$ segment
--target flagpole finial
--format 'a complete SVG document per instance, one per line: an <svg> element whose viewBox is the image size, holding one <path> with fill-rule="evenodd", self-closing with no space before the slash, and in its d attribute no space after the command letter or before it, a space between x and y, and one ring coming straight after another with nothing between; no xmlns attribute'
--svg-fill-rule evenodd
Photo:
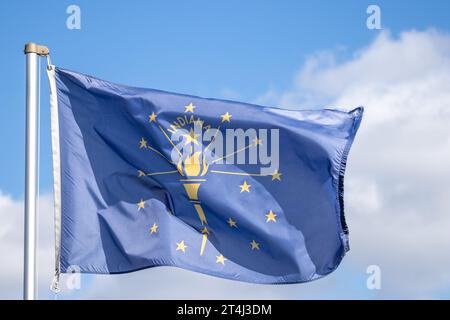
<svg viewBox="0 0 450 320"><path fill-rule="evenodd" d="M48 56L49 54L49 50L46 46L40 45L30 42L25 45L24 52L26 54L31 53L35 53L41 56Z"/></svg>

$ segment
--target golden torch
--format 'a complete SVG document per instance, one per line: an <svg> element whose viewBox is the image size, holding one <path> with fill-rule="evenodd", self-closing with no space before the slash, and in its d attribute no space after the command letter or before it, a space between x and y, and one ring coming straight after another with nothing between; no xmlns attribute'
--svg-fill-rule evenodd
<svg viewBox="0 0 450 320"><path fill-rule="evenodd" d="M201 222L205 227L202 231L203 235L202 239L202 243L200 251L200 255L203 255L207 240L207 236L209 232L205 225L207 225L207 221L205 215L198 197L198 192L202 182L207 180L201 178L208 172L208 166L200 150L185 158L184 160L180 158L177 165L177 169L182 176L187 178L179 180L181 181L187 193L188 199L192 202Z"/></svg>

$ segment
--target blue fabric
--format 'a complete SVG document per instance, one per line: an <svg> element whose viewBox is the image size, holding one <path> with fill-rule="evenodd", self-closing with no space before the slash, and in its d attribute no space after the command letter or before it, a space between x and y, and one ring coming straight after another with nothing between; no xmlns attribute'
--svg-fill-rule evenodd
<svg viewBox="0 0 450 320"><path fill-rule="evenodd" d="M104 274L128 272L155 266L174 266L224 278L259 283L291 283L308 281L322 277L336 269L348 248L343 206L343 178L347 156L363 114L362 107L346 112L335 110L288 110L132 87L116 84L56 67L61 163L61 272L67 272L70 265L77 265L82 272ZM231 128L279 129L280 153L279 179L270 175L245 175L258 172L260 165L211 163L206 173L200 177L197 200L188 194L185 184L192 183L183 168L179 171L176 163L170 163L173 146L164 135L163 131L170 135L171 125L180 117L188 123L179 127L189 130L192 126L191 116L214 128L221 126L221 131ZM196 204L203 210L206 221L200 219ZM229 123L220 117L228 112L231 116ZM244 182L250 186L248 192L241 187ZM212 171L233 172L237 174L219 174ZM157 116L153 122L148 118L153 112ZM276 217L270 221L268 215L271 210ZM142 138L147 142L144 148L139 144ZM195 107L192 112L186 109L191 103ZM230 226L229 218L236 224Z"/></svg>

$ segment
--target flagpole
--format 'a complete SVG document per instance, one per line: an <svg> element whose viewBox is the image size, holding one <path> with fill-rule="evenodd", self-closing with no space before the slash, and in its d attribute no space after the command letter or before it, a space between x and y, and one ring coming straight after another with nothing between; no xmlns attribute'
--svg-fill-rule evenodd
<svg viewBox="0 0 450 320"><path fill-rule="evenodd" d="M24 235L24 287L23 296L24 300L36 300L36 282L37 278L36 267L37 218L36 220L37 202L37 195L38 183L37 179L38 169L37 165L38 161L38 149L37 140L39 128L38 115L38 62L39 56L44 56L48 55L48 49L43 46L37 45L33 43L27 43L24 52L26 56L26 129L25 172L25 212Z"/></svg>

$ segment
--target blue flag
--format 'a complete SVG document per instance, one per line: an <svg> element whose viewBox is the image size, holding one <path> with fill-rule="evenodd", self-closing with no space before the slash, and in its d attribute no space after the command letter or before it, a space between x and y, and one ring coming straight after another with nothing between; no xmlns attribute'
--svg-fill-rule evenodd
<svg viewBox="0 0 450 320"><path fill-rule="evenodd" d="M51 66L48 71L51 91L52 133L55 203L56 237L56 274L77 270L84 273L110 274L123 273L156 266L174 266L223 278L258 283L293 283L314 280L335 270L348 249L348 232L344 217L343 182L347 156L363 114L363 107L348 111L330 110L289 110L125 86Z"/></svg>

